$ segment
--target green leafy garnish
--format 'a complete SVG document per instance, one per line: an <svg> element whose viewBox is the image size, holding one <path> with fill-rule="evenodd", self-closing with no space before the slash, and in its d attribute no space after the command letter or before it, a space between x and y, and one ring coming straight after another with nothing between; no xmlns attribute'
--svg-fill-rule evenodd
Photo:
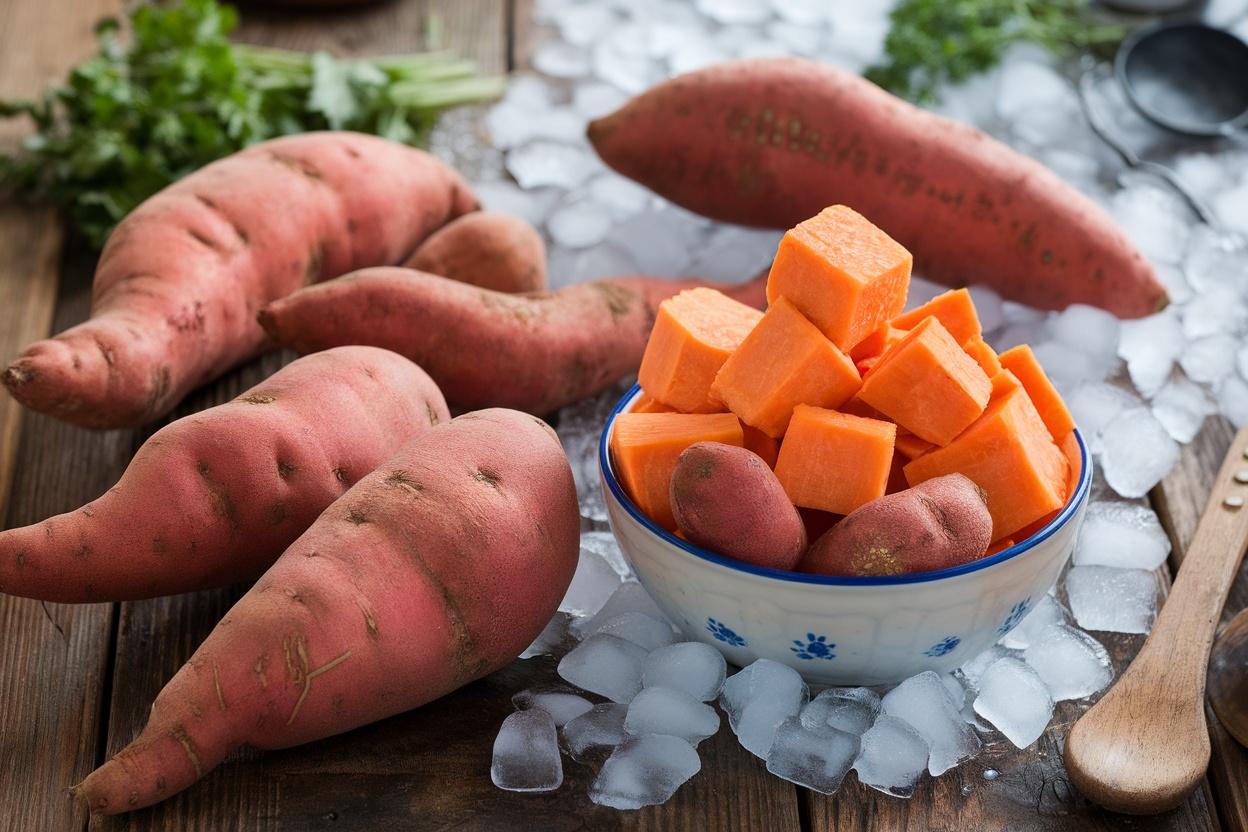
<svg viewBox="0 0 1248 832"><path fill-rule="evenodd" d="M961 82L998 65L1011 45L1025 41L1037 42L1064 60L1080 49L1097 49L1117 44L1125 34L1122 27L1100 20L1089 7L1087 0L901 0L890 13L891 27L884 43L886 62L868 68L865 77L897 95L920 104L937 102L942 85Z"/></svg>
<svg viewBox="0 0 1248 832"><path fill-rule="evenodd" d="M37 128L15 155L0 155L0 182L27 192L50 197L68 208L70 220L97 247L119 220L151 194L204 165L255 142L281 135L319 129L346 129L371 133L408 144L422 145L439 112L449 106L497 97L503 91L505 79L477 77L472 63L443 52L340 61L325 52L308 53L236 43L228 37L239 21L236 10L215 0L186 0L171 6L140 4L128 16L128 39L119 20L110 17L97 25L98 54L73 69L65 83L46 90L39 100L0 101L0 117L29 116Z"/></svg>

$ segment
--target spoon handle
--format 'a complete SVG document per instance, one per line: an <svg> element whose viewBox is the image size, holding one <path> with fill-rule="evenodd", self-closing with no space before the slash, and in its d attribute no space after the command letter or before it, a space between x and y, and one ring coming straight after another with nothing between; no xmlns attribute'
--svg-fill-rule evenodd
<svg viewBox="0 0 1248 832"><path fill-rule="evenodd" d="M1117 683L1073 725L1064 748L1065 765L1073 785L1089 799L1112 810L1134 814L1151 814L1172 809L1187 798L1207 772L1211 749L1203 706L1208 656L1222 609L1248 543L1248 424L1238 430L1224 459L1183 563L1145 643Z"/></svg>

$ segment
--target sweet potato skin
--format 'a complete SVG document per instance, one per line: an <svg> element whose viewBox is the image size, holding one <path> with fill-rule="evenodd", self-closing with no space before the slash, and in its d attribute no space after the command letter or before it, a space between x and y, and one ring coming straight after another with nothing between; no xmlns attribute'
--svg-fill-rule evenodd
<svg viewBox="0 0 1248 832"><path fill-rule="evenodd" d="M348 346L297 359L234 400L176 420L152 435L139 449L114 487L84 507L25 527L0 532L0 591L12 595L69 603L134 600L215 587L258 577L335 499L397 451L409 439L451 418L444 397L423 369L395 353L372 347Z"/></svg>
<svg viewBox="0 0 1248 832"><path fill-rule="evenodd" d="M427 235L450 220L478 208L477 198L460 175L426 152L364 134L323 131L264 141L202 168L147 199L121 222L103 249L95 272L90 319L55 336L30 345L5 371L2 378L12 395L29 408L93 428L131 427L148 423L171 410L188 392L272 346L253 318L259 306L300 287L365 266L402 263Z"/></svg>
<svg viewBox="0 0 1248 832"><path fill-rule="evenodd" d="M529 223L512 215L482 210L458 217L431 234L402 266L496 291L517 293L546 290L547 285L545 245L540 233Z"/></svg>
<svg viewBox="0 0 1248 832"><path fill-rule="evenodd" d="M984 556L991 539L992 521L983 492L962 474L949 474L875 499L847 515L813 542L798 565L798 571L816 574L848 576L886 576L938 570L970 562Z"/></svg>
<svg viewBox="0 0 1248 832"><path fill-rule="evenodd" d="M1076 302L1099 306L1127 319L1158 312L1168 298L1152 267L1107 212L1047 168L971 126L910 105L856 75L825 64L798 58L766 58L727 62L680 76L647 90L614 113L591 122L587 135L604 162L672 201L705 216L732 223L787 230L836 202L852 206L914 254L916 274L952 287L978 283L993 287L1004 297L1043 309L1061 309Z"/></svg>
<svg viewBox="0 0 1248 832"><path fill-rule="evenodd" d="M649 277L622 277L571 285L552 292L512 294L496 292L408 269L379 267L360 270L335 280L301 290L267 305L258 313L259 322L275 342L303 354L343 344L368 344L394 350L421 365L439 385L453 411L505 406L543 416L595 393L638 370L660 301L693 286L711 285L759 309L765 302L765 274L739 285L712 284L702 280Z"/></svg>
<svg viewBox="0 0 1248 832"><path fill-rule="evenodd" d="M113 814L147 806L183 790L243 743L265 749L288 747L336 734L419 706L507 664L537 636L554 613L578 563L580 521L572 473L555 433L537 418L512 411L491 410L466 414L423 433L327 509L230 611L155 699L149 723L136 740L71 790L96 813Z"/></svg>
<svg viewBox="0 0 1248 832"><path fill-rule="evenodd" d="M807 547L806 529L796 507L791 503L770 467L756 454L744 448L716 442L696 442L678 456L671 480L670 499L679 529L690 542L705 549L752 565L781 570L793 570Z"/></svg>

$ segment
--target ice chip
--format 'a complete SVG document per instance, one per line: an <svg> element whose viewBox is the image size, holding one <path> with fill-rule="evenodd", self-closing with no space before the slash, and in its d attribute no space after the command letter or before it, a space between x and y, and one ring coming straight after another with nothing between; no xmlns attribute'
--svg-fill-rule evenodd
<svg viewBox="0 0 1248 832"><path fill-rule="evenodd" d="M1107 424L1100 437L1100 467L1106 481L1120 496L1131 498L1144 496L1169 472L1179 457L1179 447L1152 413L1147 408L1133 408L1125 411Z"/></svg>
<svg viewBox="0 0 1248 832"><path fill-rule="evenodd" d="M589 797L594 803L618 809L637 809L645 806L661 804L671 798L678 788L699 772L701 761L694 747L679 737L657 734L647 734L626 739L606 760L590 787Z"/></svg>
<svg viewBox="0 0 1248 832"><path fill-rule="evenodd" d="M985 669L979 680L979 692L974 702L974 710L1018 748L1027 748L1040 737L1052 718L1054 703L1044 682L1033 668L1021 660L1007 657L994 662Z"/></svg>
<svg viewBox="0 0 1248 832"><path fill-rule="evenodd" d="M777 727L786 719L799 715L802 708L809 700L809 688L798 672L789 666L767 659L759 659L726 679L720 693L720 702L729 719L729 724L742 746L760 758L765 758Z"/></svg>
<svg viewBox="0 0 1248 832"><path fill-rule="evenodd" d="M820 691L800 712L801 723L809 728L831 727L856 736L861 736L873 723L880 711L880 695L873 690L865 687L833 687Z"/></svg>
<svg viewBox="0 0 1248 832"><path fill-rule="evenodd" d="M1171 550L1171 542L1156 513L1142 498L1138 501L1093 500L1089 503L1076 543L1071 562L1076 566L1095 565L1152 570L1164 563Z"/></svg>
<svg viewBox="0 0 1248 832"><path fill-rule="evenodd" d="M647 657L643 665L642 674L643 687L664 686L683 690L699 701L707 702L717 698L726 678L727 665L723 654L718 650L702 642L685 641L654 649Z"/></svg>
<svg viewBox="0 0 1248 832"><path fill-rule="evenodd" d="M561 727L570 720L587 712L593 707L593 703L578 694L559 690L535 689L527 689L514 694L511 701L518 710L527 710L533 708L540 708L550 714L556 727Z"/></svg>
<svg viewBox="0 0 1248 832"><path fill-rule="evenodd" d="M495 739L491 765L491 779L496 786L507 791L528 792L550 791L558 788L563 782L562 761L559 750L555 723L550 714L541 708L513 712L505 719Z"/></svg>
<svg viewBox="0 0 1248 832"><path fill-rule="evenodd" d="M786 780L824 794L835 793L860 751L860 738L827 725L812 727L805 726L800 718L790 717L777 727L766 761L768 771Z"/></svg>
<svg viewBox="0 0 1248 832"><path fill-rule="evenodd" d="M582 689L621 703L628 703L641 689L641 667L649 651L632 642L608 633L598 633L588 637L559 660L557 671L561 678Z"/></svg>
<svg viewBox="0 0 1248 832"><path fill-rule="evenodd" d="M592 749L618 746L627 736L623 726L629 705L612 702L595 704L589 711L565 723L560 730L563 746L574 759L580 759Z"/></svg>
<svg viewBox="0 0 1248 832"><path fill-rule="evenodd" d="M624 724L625 731L630 735L653 734L664 734L678 736L695 746L702 740L714 735L719 730L720 720L718 712L711 706L695 698L684 690L662 686L643 687L630 703Z"/></svg>
<svg viewBox="0 0 1248 832"><path fill-rule="evenodd" d="M922 735L906 721L882 713L871 727L861 737L859 754L852 766L862 784L882 792L899 797L910 797L918 781L928 766L929 747Z"/></svg>
<svg viewBox="0 0 1248 832"><path fill-rule="evenodd" d="M1083 629L1125 633L1148 633L1156 614L1158 585L1155 574L1150 570L1089 565L1072 567L1067 573L1065 584L1072 614L1077 624Z"/></svg>
<svg viewBox="0 0 1248 832"><path fill-rule="evenodd" d="M1024 661L1034 669L1048 688L1051 697L1055 702L1086 697L1105 689L1113 678L1113 671L1108 653L1102 644L1090 635L1062 623L1055 623L1044 629L1023 652Z"/></svg>
<svg viewBox="0 0 1248 832"><path fill-rule="evenodd" d="M959 705L955 701L939 675L933 671L925 671L903 681L883 696L881 703L881 713L906 721L916 729L929 745L928 770L934 777L979 753L980 739L962 718Z"/></svg>

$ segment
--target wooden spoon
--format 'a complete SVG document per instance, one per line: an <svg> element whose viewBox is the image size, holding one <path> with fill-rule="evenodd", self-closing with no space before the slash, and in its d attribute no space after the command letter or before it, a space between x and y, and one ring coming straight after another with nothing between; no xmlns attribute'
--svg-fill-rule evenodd
<svg viewBox="0 0 1248 832"><path fill-rule="evenodd" d="M1207 661L1221 611L1248 544L1248 427L1239 429L1224 459L1188 551L1145 644L1118 681L1071 729L1064 749L1065 765L1072 784L1090 800L1109 809L1130 814L1156 814L1182 804L1206 774L1211 752L1204 707Z"/></svg>

